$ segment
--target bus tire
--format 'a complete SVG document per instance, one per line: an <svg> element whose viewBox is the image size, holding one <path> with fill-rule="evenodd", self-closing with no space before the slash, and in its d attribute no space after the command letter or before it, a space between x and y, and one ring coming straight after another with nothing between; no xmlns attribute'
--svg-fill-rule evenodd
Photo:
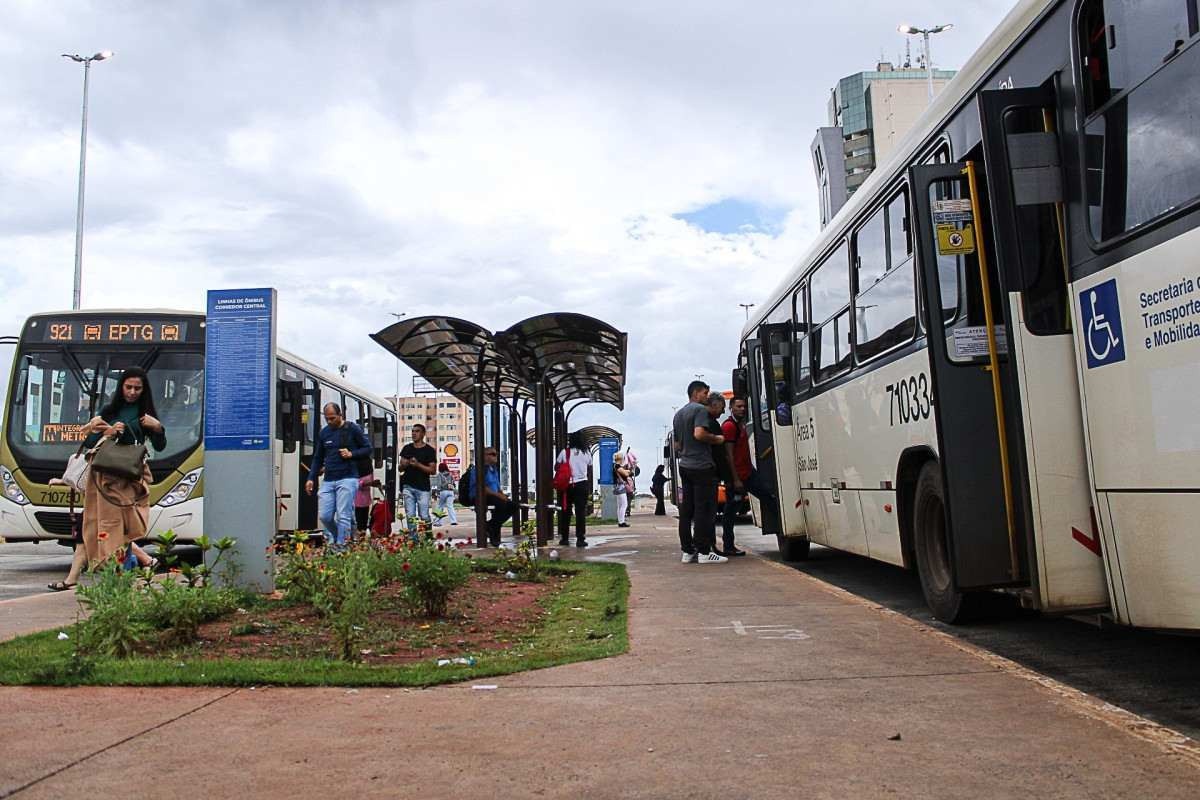
<svg viewBox="0 0 1200 800"><path fill-rule="evenodd" d="M786 562L803 561L809 559L810 541L807 536L802 537L788 536L781 534L776 534L779 551L782 560Z"/></svg>
<svg viewBox="0 0 1200 800"><path fill-rule="evenodd" d="M935 618L950 625L967 621L974 606L972 595L957 590L953 581L950 560L945 508L945 497L940 467L936 461L930 461L922 467L914 490L913 509L913 526L917 566L924 597Z"/></svg>

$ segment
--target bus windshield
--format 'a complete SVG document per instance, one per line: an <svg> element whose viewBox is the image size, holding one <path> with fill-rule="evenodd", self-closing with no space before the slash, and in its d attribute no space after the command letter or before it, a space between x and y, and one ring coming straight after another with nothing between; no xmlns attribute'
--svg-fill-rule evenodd
<svg viewBox="0 0 1200 800"><path fill-rule="evenodd" d="M200 441L203 403L204 358L203 351L163 348L106 350L81 346L62 346L52 349L27 350L18 354L18 370L10 403L9 444L20 460L65 462L81 443L80 427L95 415L116 390L121 371L136 364L147 368L158 417L166 429L167 447L162 453L151 450L151 461L170 459L191 450Z"/></svg>

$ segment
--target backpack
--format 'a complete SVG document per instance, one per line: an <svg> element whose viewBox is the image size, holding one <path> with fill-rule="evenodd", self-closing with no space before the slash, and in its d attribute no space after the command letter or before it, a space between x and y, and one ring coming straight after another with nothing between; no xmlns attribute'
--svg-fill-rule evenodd
<svg viewBox="0 0 1200 800"><path fill-rule="evenodd" d="M354 460L355 466L359 478L374 474L374 466L372 457L369 455ZM346 421L341 430L341 447L352 450L353 441L347 441L347 437L355 428L361 432L361 428L355 423Z"/></svg>
<svg viewBox="0 0 1200 800"><path fill-rule="evenodd" d="M476 466L472 465L460 475L457 490L457 499L460 504L464 506L474 506L475 502L475 498L471 492L471 480Z"/></svg>
<svg viewBox="0 0 1200 800"><path fill-rule="evenodd" d="M560 492L567 492L570 488L572 475L570 461L570 450L564 451L566 457L563 462L559 463L556 468L553 478L553 488Z"/></svg>

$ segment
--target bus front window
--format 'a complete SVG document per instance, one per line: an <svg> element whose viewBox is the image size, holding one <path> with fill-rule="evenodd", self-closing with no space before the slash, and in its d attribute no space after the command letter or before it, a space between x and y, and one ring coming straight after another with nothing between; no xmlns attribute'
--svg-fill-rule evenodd
<svg viewBox="0 0 1200 800"><path fill-rule="evenodd" d="M150 355L147 351L95 351L84 348L60 348L53 350L24 352L18 355L19 370L11 397L10 423L7 434L10 446L20 461L63 462L78 449L83 439L80 427L94 416L117 390L121 373L130 366L145 365ZM158 414L167 431L167 448L161 453L151 451L152 461L171 458L192 449L200 440L202 414L204 357L202 352L160 351L150 362L148 372Z"/></svg>

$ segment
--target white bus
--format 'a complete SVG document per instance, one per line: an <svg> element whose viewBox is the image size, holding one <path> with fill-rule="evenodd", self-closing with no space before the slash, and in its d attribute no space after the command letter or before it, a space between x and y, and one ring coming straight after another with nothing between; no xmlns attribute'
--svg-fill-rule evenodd
<svg viewBox="0 0 1200 800"><path fill-rule="evenodd" d="M1170 629L1200 630L1200 417L1192 405L1200 395L1200 26L1196 0L1022 0L932 105L914 132L855 194L744 329L734 384L750 397L757 467L778 486L779 503L755 508L763 532L777 534L784 558L803 558L810 541L918 570L927 603L940 620L967 619L981 591L1015 591L1027 606L1050 612L1100 610L1122 624Z"/></svg>
<svg viewBox="0 0 1200 800"><path fill-rule="evenodd" d="M159 416L166 426L168 446L162 453L151 451L149 536L171 530L183 541L193 540L203 533L203 403L205 348L205 314L185 311L121 309L38 313L27 320L17 341L0 443L0 537L8 541L55 540L72 543L68 491L48 483L62 474L67 458L79 448L81 425L92 417L115 390L121 372L132 365L147 369ZM376 476L384 486L387 498L395 498L396 413L390 402L354 386L339 377L279 348L275 354L277 391L275 454L279 532L318 529L316 497L302 491L322 420L321 407L330 401L341 405L349 419L358 422L371 440Z"/></svg>

